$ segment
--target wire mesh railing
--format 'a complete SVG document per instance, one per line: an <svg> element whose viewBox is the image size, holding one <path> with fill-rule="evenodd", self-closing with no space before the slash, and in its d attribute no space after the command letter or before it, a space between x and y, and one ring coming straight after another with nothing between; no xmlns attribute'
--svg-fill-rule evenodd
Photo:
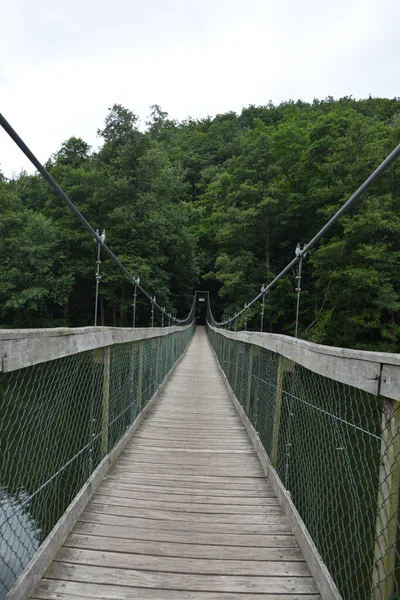
<svg viewBox="0 0 400 600"><path fill-rule="evenodd" d="M238 335L208 327L210 340L222 368L233 391L258 435L278 475L291 497L338 589L344 600L398 600L400 596L399 490L400 486L400 401L382 397L315 372L278 353L259 345L238 340ZM250 338L261 334L246 334Z"/></svg>
<svg viewBox="0 0 400 600"><path fill-rule="evenodd" d="M190 341L194 329L194 325L165 329L162 335L145 330L148 335L134 341L96 348L0 374L0 599L4 597L71 502L102 460L114 447L150 400Z"/></svg>

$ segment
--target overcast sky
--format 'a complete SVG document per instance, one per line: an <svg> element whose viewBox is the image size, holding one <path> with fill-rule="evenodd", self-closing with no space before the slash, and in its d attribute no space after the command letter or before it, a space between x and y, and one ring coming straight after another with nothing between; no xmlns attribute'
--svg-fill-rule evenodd
<svg viewBox="0 0 400 600"><path fill-rule="evenodd" d="M357 98L372 96L393 97L400 95L400 0L217 0L18 0L0 0L0 110L42 162L60 148L61 143L73 135L84 139L95 148L100 144L96 134L112 104L119 103L131 109L145 122L151 104L159 104L172 118L183 119L188 116L199 118L231 110L238 112L245 106L299 98L310 101L315 97L352 95ZM0 168L8 178L25 168L31 170L28 162L1 129L0 134Z"/></svg>

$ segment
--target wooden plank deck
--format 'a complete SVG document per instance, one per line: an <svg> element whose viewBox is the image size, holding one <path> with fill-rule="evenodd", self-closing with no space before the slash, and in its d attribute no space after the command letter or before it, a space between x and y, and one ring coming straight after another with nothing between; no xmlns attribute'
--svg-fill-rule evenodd
<svg viewBox="0 0 400 600"><path fill-rule="evenodd" d="M245 430L230 400L202 328L198 328L187 354L174 372L161 397L97 491L31 598L37 600L130 600L135 599L170 600L262 600L319 600L320 596L287 521L267 480Z"/></svg>

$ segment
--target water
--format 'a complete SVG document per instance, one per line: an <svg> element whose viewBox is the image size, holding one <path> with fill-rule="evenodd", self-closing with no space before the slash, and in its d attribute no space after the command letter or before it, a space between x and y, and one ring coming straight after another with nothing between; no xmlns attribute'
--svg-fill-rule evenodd
<svg viewBox="0 0 400 600"><path fill-rule="evenodd" d="M4 489L0 488L0 599L2 600L15 581L20 572L28 563L41 543L41 531L33 518L23 505L27 497L23 495L17 498L7 494Z"/></svg>

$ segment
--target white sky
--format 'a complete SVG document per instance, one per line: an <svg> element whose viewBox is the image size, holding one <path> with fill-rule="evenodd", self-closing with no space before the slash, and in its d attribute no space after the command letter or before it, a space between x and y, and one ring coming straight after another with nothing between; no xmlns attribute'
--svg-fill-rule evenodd
<svg viewBox="0 0 400 600"><path fill-rule="evenodd" d="M151 104L159 104L172 118L183 119L188 116L199 118L231 110L238 112L248 104L262 105L271 100L275 103L292 98L310 101L315 97L352 95L357 98L371 96L400 97L400 0L194 0L0 0L0 110L40 160L44 161L60 148L61 143L73 135L82 138L94 147L100 144L96 134L112 104L119 103L131 109L145 121ZM25 168L30 171L29 162L1 129L0 134L0 168L8 178Z"/></svg>

